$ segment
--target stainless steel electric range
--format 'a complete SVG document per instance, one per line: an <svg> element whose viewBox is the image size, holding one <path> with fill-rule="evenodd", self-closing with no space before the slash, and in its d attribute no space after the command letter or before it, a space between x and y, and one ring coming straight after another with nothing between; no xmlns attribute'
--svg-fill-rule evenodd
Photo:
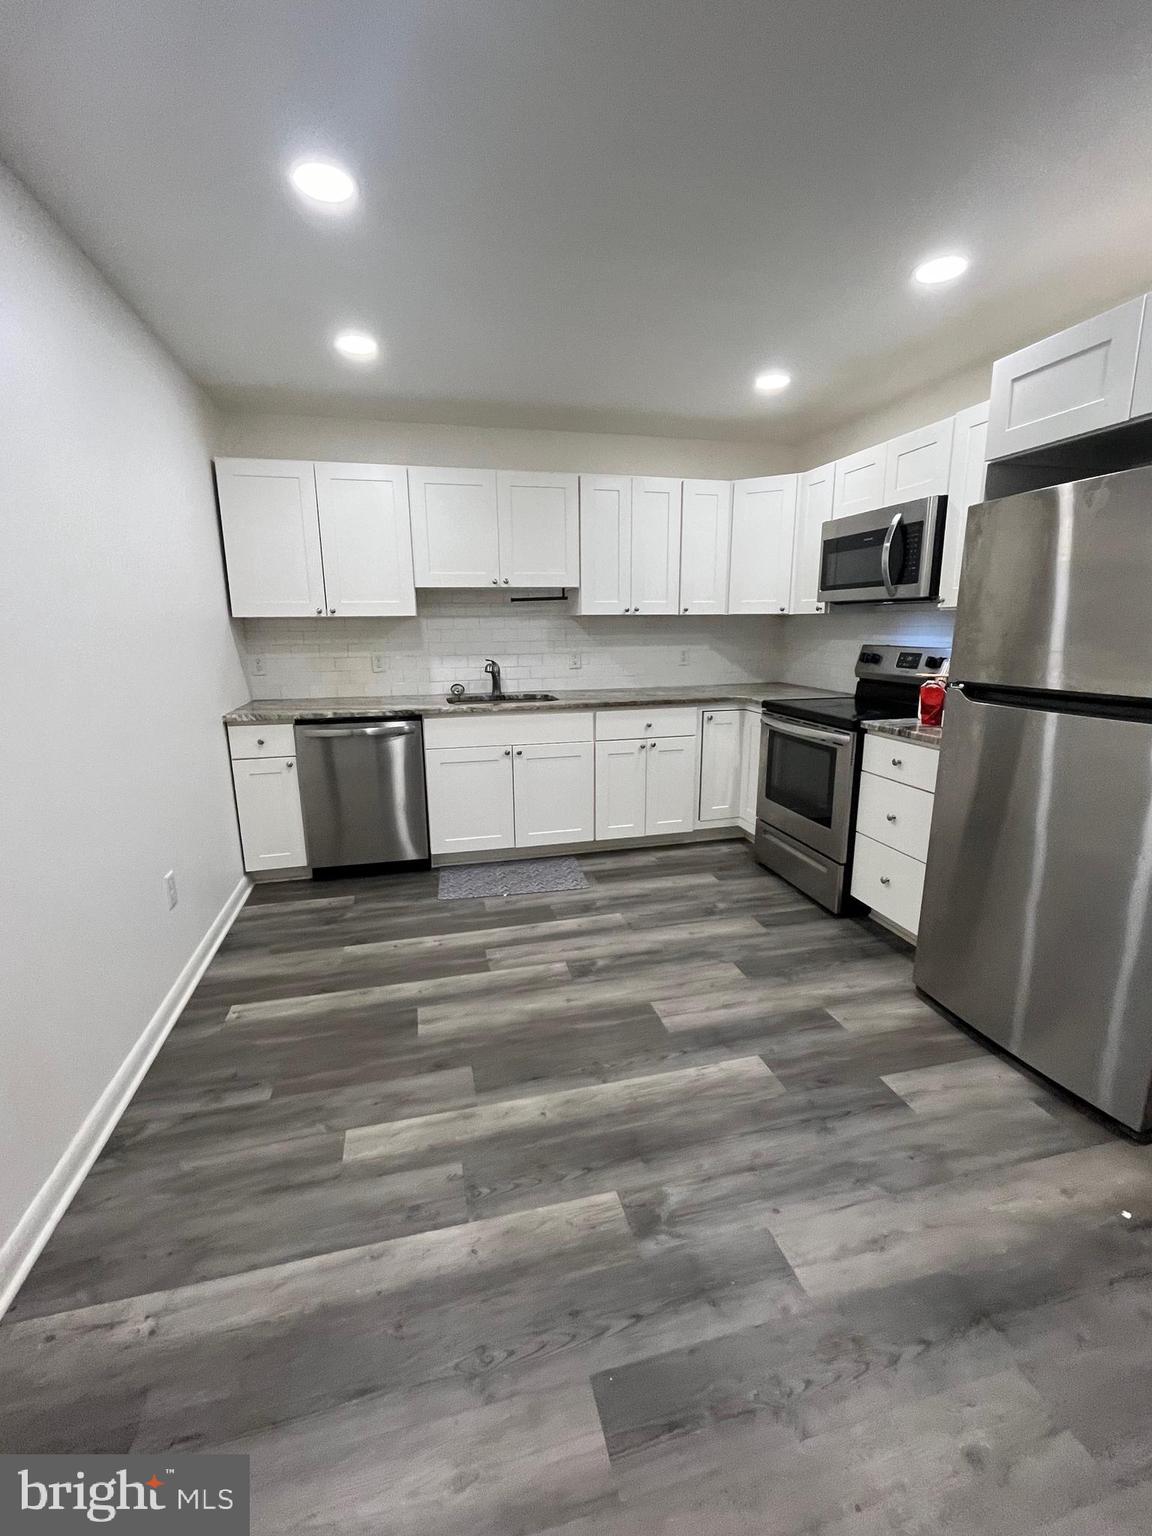
<svg viewBox="0 0 1152 1536"><path fill-rule="evenodd" d="M764 702L760 748L755 849L757 859L835 914L844 910L848 897L863 726L865 721L913 717L917 714L919 689L924 679L938 674L948 661L946 649L866 642L855 665L857 684L854 694Z"/></svg>

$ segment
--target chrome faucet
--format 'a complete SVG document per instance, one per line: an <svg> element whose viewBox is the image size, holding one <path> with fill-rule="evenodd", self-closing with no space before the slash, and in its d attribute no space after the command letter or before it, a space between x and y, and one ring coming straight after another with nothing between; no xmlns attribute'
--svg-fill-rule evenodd
<svg viewBox="0 0 1152 1536"><path fill-rule="evenodd" d="M492 659L487 659L484 671L490 675L492 680L491 695L494 700L502 697L501 669L499 663Z"/></svg>

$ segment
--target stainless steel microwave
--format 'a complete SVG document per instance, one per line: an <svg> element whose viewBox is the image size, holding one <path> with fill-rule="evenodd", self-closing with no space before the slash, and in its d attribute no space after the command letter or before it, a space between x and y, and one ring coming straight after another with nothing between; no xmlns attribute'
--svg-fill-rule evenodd
<svg viewBox="0 0 1152 1536"><path fill-rule="evenodd" d="M947 497L941 494L824 522L822 529L818 599L827 603L926 600L938 594Z"/></svg>

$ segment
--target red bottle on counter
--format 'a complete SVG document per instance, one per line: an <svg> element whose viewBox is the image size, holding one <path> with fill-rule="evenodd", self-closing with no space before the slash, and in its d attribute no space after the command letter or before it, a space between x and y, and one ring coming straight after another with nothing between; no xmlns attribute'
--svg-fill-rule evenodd
<svg viewBox="0 0 1152 1536"><path fill-rule="evenodd" d="M931 727L941 727L947 687L946 680L942 675L926 680L921 686L919 696L919 718L921 725Z"/></svg>

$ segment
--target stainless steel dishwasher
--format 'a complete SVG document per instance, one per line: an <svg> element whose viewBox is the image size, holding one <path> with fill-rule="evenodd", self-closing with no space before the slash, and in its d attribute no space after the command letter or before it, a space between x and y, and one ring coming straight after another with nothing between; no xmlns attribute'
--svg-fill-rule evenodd
<svg viewBox="0 0 1152 1536"><path fill-rule="evenodd" d="M416 718L390 720L360 719L343 722L298 722L294 730L308 861L315 868L429 859L422 721Z"/></svg>

